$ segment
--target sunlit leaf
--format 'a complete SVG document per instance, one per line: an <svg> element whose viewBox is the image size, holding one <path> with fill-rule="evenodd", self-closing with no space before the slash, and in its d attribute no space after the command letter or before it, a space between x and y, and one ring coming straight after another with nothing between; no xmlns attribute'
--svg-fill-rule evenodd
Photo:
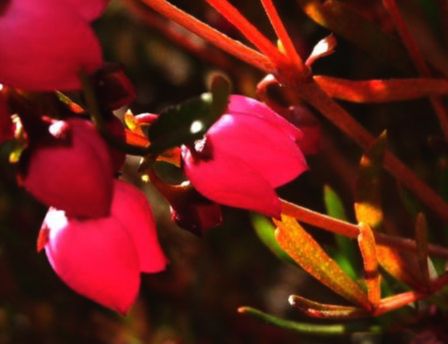
<svg viewBox="0 0 448 344"><path fill-rule="evenodd" d="M413 71L412 63L402 45L397 39L382 32L380 28L368 21L362 16L350 7L341 1L333 0L328 0L323 2L320 0L298 0L299 5L305 13L309 17L318 24L343 37L367 52L374 58L382 62L387 66L392 66L406 73Z"/></svg>
<svg viewBox="0 0 448 344"><path fill-rule="evenodd" d="M335 234L336 248L335 252L332 255L346 273L351 277L355 279L359 277L356 271L355 264L358 258L357 247L354 241L342 235ZM326 185L324 187L324 201L327 214L334 218L346 221L347 219L346 213L341 199L335 191L330 186Z"/></svg>
<svg viewBox="0 0 448 344"><path fill-rule="evenodd" d="M125 137L126 143L141 147L148 147L150 143L146 137L147 136L141 135L128 129L125 129Z"/></svg>
<svg viewBox="0 0 448 344"><path fill-rule="evenodd" d="M381 297L380 276L378 269L378 263L375 239L373 232L369 225L362 223L359 224L360 233L358 237L358 242L363 261L364 271L364 277L367 287L369 301L375 308L380 302Z"/></svg>
<svg viewBox="0 0 448 344"><path fill-rule="evenodd" d="M383 221L383 215L381 207L381 203L380 180L382 168L382 163L384 156L386 145L386 133L384 132L374 144L368 152L362 156L360 163L356 184L355 199L355 214L358 222L362 222L369 225L372 229L376 229L380 227Z"/></svg>
<svg viewBox="0 0 448 344"><path fill-rule="evenodd" d="M250 216L251 223L258 237L264 245L270 249L277 257L290 263L294 261L282 250L275 238L275 227L270 219L257 213L251 213Z"/></svg>
<svg viewBox="0 0 448 344"><path fill-rule="evenodd" d="M383 80L379 79L367 80L350 80L325 76L314 76L313 78L328 95L334 98L357 103L376 103L411 100L436 95L444 95L448 94L448 81L443 79L429 79L425 78L405 79L391 79Z"/></svg>
<svg viewBox="0 0 448 344"><path fill-rule="evenodd" d="M369 314L366 310L357 307L336 305L330 304L326 304L320 303L310 300L298 295L291 295L288 300L291 305L309 317L327 319L350 319L364 317L369 316Z"/></svg>
<svg viewBox="0 0 448 344"><path fill-rule="evenodd" d="M277 227L276 234L276 238L281 248L289 254L291 258L307 272L319 281L346 299L365 308L369 307L367 296L360 286L347 275L343 271L334 260L329 257L321 247L300 225L296 220L288 216L282 215L282 221L274 220Z"/></svg>

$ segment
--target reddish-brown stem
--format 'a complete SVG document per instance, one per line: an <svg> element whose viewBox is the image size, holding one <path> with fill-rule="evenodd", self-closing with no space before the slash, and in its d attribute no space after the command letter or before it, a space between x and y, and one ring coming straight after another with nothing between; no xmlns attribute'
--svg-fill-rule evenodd
<svg viewBox="0 0 448 344"><path fill-rule="evenodd" d="M206 1L239 30L241 34L270 59L270 60L276 67L285 65L285 57L268 38L263 35L259 30L242 15L237 8L236 8L226 0L206 0Z"/></svg>
<svg viewBox="0 0 448 344"><path fill-rule="evenodd" d="M304 100L314 107L343 132L365 150L373 143L374 137L354 119L350 115L349 113L333 100L313 81L306 83L292 84L292 89L288 94L291 102L296 103ZM386 151L384 161L384 167L403 185L410 190L438 215L447 222L448 219L448 204L436 193L421 180L390 151Z"/></svg>
<svg viewBox="0 0 448 344"><path fill-rule="evenodd" d="M401 15L400 11L395 0L383 0L384 6L388 12L410 56L420 75L426 77L430 77L431 73L417 45ZM439 97L432 96L430 99L431 104L438 117L445 139L448 139L448 113L445 107L444 107L442 99Z"/></svg>
<svg viewBox="0 0 448 344"><path fill-rule="evenodd" d="M282 211L284 214L295 218L299 221L316 227L322 229L354 239L356 239L359 234L359 229L357 225L331 217L309 209L281 199L282 207ZM379 244L390 246L409 251L416 252L417 248L416 243L414 240L403 238L375 232L374 234L376 242ZM435 245L428 245L428 252L433 255L448 259L448 249Z"/></svg>
<svg viewBox="0 0 448 344"><path fill-rule="evenodd" d="M242 43L231 38L173 5L165 0L141 0L143 3L152 8L166 17L174 21L228 53L267 73L273 72L275 68L271 61L264 55L255 50L250 48Z"/></svg>
<svg viewBox="0 0 448 344"><path fill-rule="evenodd" d="M302 59L295 48L293 42L286 29L274 5L272 0L260 0L270 21L275 31L278 38L282 44L286 54L289 57L293 64L297 69L298 73L302 74L306 71L306 67L305 67Z"/></svg>

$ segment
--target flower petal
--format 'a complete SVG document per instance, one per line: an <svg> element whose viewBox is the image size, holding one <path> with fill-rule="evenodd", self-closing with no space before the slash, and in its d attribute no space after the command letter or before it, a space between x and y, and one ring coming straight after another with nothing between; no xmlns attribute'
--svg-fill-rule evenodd
<svg viewBox="0 0 448 344"><path fill-rule="evenodd" d="M207 136L211 141L214 150L238 157L265 178L274 188L284 184L292 180L302 173L308 168L304 157L296 142L286 135L285 132L278 127L274 127L271 122L259 117L242 115L238 114L224 114L209 130Z"/></svg>
<svg viewBox="0 0 448 344"><path fill-rule="evenodd" d="M133 240L138 253L139 259L140 271L148 273L160 272L166 268L167 260L158 242L156 224L150 206L144 193L143 193L135 187L122 181L116 180L114 183L114 196L111 211L111 216L119 221L128 232Z"/></svg>
<svg viewBox="0 0 448 344"><path fill-rule="evenodd" d="M109 154L105 143L89 122L77 119L67 121L71 129L71 143L48 146L44 145L33 147L26 154L26 171L23 180L24 187L37 199L46 204L66 211L70 216L89 217L101 217L109 214L112 197L113 186L112 169Z"/></svg>
<svg viewBox="0 0 448 344"><path fill-rule="evenodd" d="M80 89L80 83L78 75L81 70L92 72L98 68L102 62L101 50L98 42L87 22L69 6L65 2L50 0L11 0L8 4L0 17L0 46L0 82L14 87L41 91L58 89L63 90Z"/></svg>
<svg viewBox="0 0 448 344"><path fill-rule="evenodd" d="M256 211L271 216L278 217L280 214L280 202L271 185L258 172L241 160L233 156L215 149L213 151L213 159L209 160L195 160L190 150L184 146L182 150L185 172L193 185L202 195L218 203L230 206Z"/></svg>
<svg viewBox="0 0 448 344"><path fill-rule="evenodd" d="M228 107L225 113L230 114L235 114L248 115L262 119L269 122L273 126L286 132L293 141L296 141L302 138L302 134L299 128L296 127L275 112L265 104L255 99L240 95L231 95L229 98L229 102Z"/></svg>
<svg viewBox="0 0 448 344"><path fill-rule="evenodd" d="M49 229L49 235L48 242L45 248L48 259L52 267L60 278L70 287L78 293L120 313L125 314L133 303L137 295L140 283L138 259L132 240L119 222L112 218L105 218L94 220L79 221L74 219L68 219L63 211L50 208L44 220L43 226Z"/></svg>

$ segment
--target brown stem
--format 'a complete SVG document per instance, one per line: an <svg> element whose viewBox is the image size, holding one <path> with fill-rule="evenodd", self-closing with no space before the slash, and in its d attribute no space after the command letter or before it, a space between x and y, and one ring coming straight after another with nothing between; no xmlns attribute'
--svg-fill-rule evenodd
<svg viewBox="0 0 448 344"><path fill-rule="evenodd" d="M309 209L281 199L282 211L284 214L295 218L301 222L338 234L354 239L356 239L359 234L359 228L357 225L331 217ZM417 248L416 242L412 239L408 239L375 232L374 235L377 243L409 251L416 252ZM435 256L448 259L448 249L435 245L428 245L428 252Z"/></svg>
<svg viewBox="0 0 448 344"><path fill-rule="evenodd" d="M316 109L345 134L357 143L362 149L367 150L373 142L374 137L363 127L344 109L327 95L313 80L306 83L300 83L291 85L295 92L288 91L289 100L294 104L304 100ZM390 151L386 151L384 161L384 166L394 178L411 191L418 197L441 218L448 222L448 204L426 184L420 179Z"/></svg>
<svg viewBox="0 0 448 344"><path fill-rule="evenodd" d="M401 15L400 11L395 0L383 0L384 6L388 12L414 64L421 76L427 77L431 77L431 72L426 63L417 45ZM431 104L438 117L445 139L448 139L448 113L443 104L443 101L441 97L431 96L430 99Z"/></svg>

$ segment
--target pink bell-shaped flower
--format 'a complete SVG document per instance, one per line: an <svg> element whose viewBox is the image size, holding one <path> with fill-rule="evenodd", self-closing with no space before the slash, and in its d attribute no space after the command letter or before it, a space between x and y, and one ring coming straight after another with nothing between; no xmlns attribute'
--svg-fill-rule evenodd
<svg viewBox="0 0 448 344"><path fill-rule="evenodd" d="M297 142L301 137L301 131L292 125L261 102L244 96L232 95L226 111L207 132L203 140L195 143L193 147L182 147L182 154L185 172L195 188L206 197L218 203L230 206L253 210L267 215L279 217L280 213L280 202L275 192L276 188L292 180L302 173L307 169L307 164Z"/></svg>
<svg viewBox="0 0 448 344"><path fill-rule="evenodd" d="M69 216L84 217L100 217L109 215L112 198L113 184L113 173L109 153L105 143L89 121L78 119L68 119L65 123L67 127L63 138L54 139L50 144L40 143L32 144L24 154L22 163L24 170L22 181L25 188L40 201L50 206L64 210Z"/></svg>
<svg viewBox="0 0 448 344"><path fill-rule="evenodd" d="M141 272L150 273L160 272L166 268L167 261L159 245L158 241L155 221L150 206L144 193L134 186L117 179L114 183L114 195L111 210L111 217L119 221L127 230L134 242L139 258L139 267Z"/></svg>
<svg viewBox="0 0 448 344"><path fill-rule="evenodd" d="M51 265L60 278L69 286L78 293L120 313L126 313L136 298L140 283L140 272L152 273L161 271L165 268L167 261L158 242L155 224L149 205L143 193L133 186L121 181L114 181L114 195L110 216L102 218L81 220L68 217L63 211L50 208L43 222L42 231L47 231L46 236L45 248L47 256Z"/></svg>
<svg viewBox="0 0 448 344"><path fill-rule="evenodd" d="M78 75L81 70L92 73L102 64L102 53L98 42L87 20L74 10L69 0L64 1L50 0L7 0L0 10L0 67L0 82L9 86L31 90L45 91L57 89L62 90L80 89L80 83ZM85 1L85 3L96 2L98 1Z"/></svg>
<svg viewBox="0 0 448 344"><path fill-rule="evenodd" d="M124 314L131 307L138 293L140 282L140 276L138 255L131 237L119 221L111 217L89 220L68 219L63 211L50 208L44 220L43 230L48 230L48 241L45 247L46 253L51 266L57 274L67 285L80 294L104 306Z"/></svg>

